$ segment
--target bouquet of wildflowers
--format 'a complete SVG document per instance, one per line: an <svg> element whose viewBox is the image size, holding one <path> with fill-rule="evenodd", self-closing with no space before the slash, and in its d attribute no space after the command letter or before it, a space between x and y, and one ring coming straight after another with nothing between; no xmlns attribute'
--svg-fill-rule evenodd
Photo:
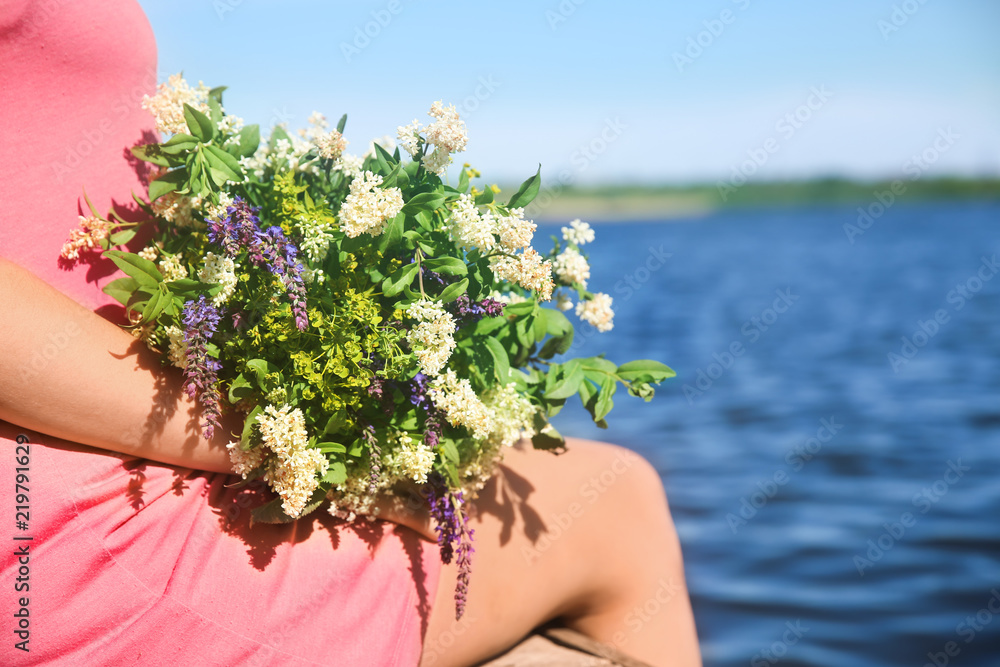
<svg viewBox="0 0 1000 667"><path fill-rule="evenodd" d="M466 149L466 128L453 107L432 104L430 125L414 122L398 129L398 148L390 138L374 142L362 158L347 154L343 117L333 130L319 113L297 134L277 125L262 144L258 128L223 110L222 89L192 88L177 74L145 101L168 141L134 147L135 156L160 168L140 205L152 218L143 224L90 212L62 250L68 261L101 250L127 274L104 289L127 307L133 333L183 371L186 391L203 406L205 436L212 437L225 410L245 414L245 427L229 446L234 471L245 480L262 479L278 496L252 512L256 522L292 521L328 503L331 513L349 519L377 514L376 499L414 494L430 505L443 560L457 559L462 573L456 595L461 615L472 551L466 504L490 477L505 448L526 437L538 448L557 448L564 441L548 421L575 395L602 427L618 385L649 401L655 384L675 373L654 360L618 365L602 357L565 359L575 334L567 310L604 332L612 327L611 297L586 289L591 269L581 247L595 238L589 225L574 220L546 256L531 247L536 225L523 212L539 190L539 174L530 177L504 204L496 199L499 187L472 185L479 174L465 164L454 186L443 180L454 154ZM134 237L138 224L154 225L152 242L137 254L118 249Z"/></svg>

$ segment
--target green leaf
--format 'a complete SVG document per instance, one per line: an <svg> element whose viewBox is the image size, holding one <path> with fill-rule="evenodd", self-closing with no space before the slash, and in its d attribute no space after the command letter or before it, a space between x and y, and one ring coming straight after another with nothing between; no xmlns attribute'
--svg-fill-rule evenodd
<svg viewBox="0 0 1000 667"><path fill-rule="evenodd" d="M341 443L331 442L320 442L314 447L317 449L325 453L329 452L342 453L346 453L347 449L346 446Z"/></svg>
<svg viewBox="0 0 1000 667"><path fill-rule="evenodd" d="M503 311L505 316L518 316L529 315L534 312L534 310L537 304L534 299L529 299L529 300L515 304L511 304L505 305Z"/></svg>
<svg viewBox="0 0 1000 667"><path fill-rule="evenodd" d="M405 224L405 216L400 212L388 223L382 235L378 237L377 246L380 252L384 253L389 248L398 243L403 236L403 232Z"/></svg>
<svg viewBox="0 0 1000 667"><path fill-rule="evenodd" d="M460 454L454 442L450 439L442 440L441 447L441 451L450 462L457 466L460 462Z"/></svg>
<svg viewBox="0 0 1000 667"><path fill-rule="evenodd" d="M556 337L550 337L542 347L538 355L542 359L549 359L558 354L564 354L569 350L572 345L573 339L573 331L571 330L567 335Z"/></svg>
<svg viewBox="0 0 1000 667"><path fill-rule="evenodd" d="M159 145L153 144L146 144L144 145L133 146L130 150L133 155L141 160L164 167L172 166L171 164L161 151Z"/></svg>
<svg viewBox="0 0 1000 667"><path fill-rule="evenodd" d="M491 187L487 187L486 190L476 196L474 201L477 206L488 205L494 201L494 193Z"/></svg>
<svg viewBox="0 0 1000 667"><path fill-rule="evenodd" d="M337 131L342 134L347 120L347 114L344 114L340 119L336 127Z"/></svg>
<svg viewBox="0 0 1000 667"><path fill-rule="evenodd" d="M251 510L251 523L278 524L290 523L295 520L283 513L282 506L283 500L279 497Z"/></svg>
<svg viewBox="0 0 1000 667"><path fill-rule="evenodd" d="M242 168L237 159L225 151L213 145L207 145L205 146L210 164L218 169L229 172L228 179L236 182L240 182L244 180Z"/></svg>
<svg viewBox="0 0 1000 667"><path fill-rule="evenodd" d="M585 379L583 370L577 360L573 360L563 365L561 376L551 387L546 390L545 395L545 399L565 399L577 393Z"/></svg>
<svg viewBox="0 0 1000 667"><path fill-rule="evenodd" d="M374 145L377 161L381 169L384 169L384 174L388 174L397 163L391 155L379 144L375 141Z"/></svg>
<svg viewBox="0 0 1000 667"><path fill-rule="evenodd" d="M222 107L219 99L212 97L210 92L207 103L210 111L210 118L215 125L217 126L222 119L223 113ZM221 90L219 94L221 98Z"/></svg>
<svg viewBox="0 0 1000 667"><path fill-rule="evenodd" d="M643 398L648 403L655 395L655 390L648 382L636 382L634 381L629 383L628 391L630 395Z"/></svg>
<svg viewBox="0 0 1000 667"><path fill-rule="evenodd" d="M402 266L382 282L382 287L384 295L388 297L396 296L412 283L416 276L418 266L415 262Z"/></svg>
<svg viewBox="0 0 1000 667"><path fill-rule="evenodd" d="M345 422L345 413L342 409L333 413L328 420L323 432L324 435L331 434L337 435L346 433L344 426Z"/></svg>
<svg viewBox="0 0 1000 667"><path fill-rule="evenodd" d="M135 254L116 250L109 250L103 254L109 258L124 272L136 280L139 285L155 288L163 281L163 276L153 263Z"/></svg>
<svg viewBox="0 0 1000 667"><path fill-rule="evenodd" d="M617 374L622 380L631 381L659 382L665 379L676 376L676 372L666 365L656 361L650 360L636 360L622 365L617 368Z"/></svg>
<svg viewBox="0 0 1000 667"><path fill-rule="evenodd" d="M450 302L456 299L461 295L465 293L469 284L468 278L463 278L461 281L451 284L442 291L438 297L438 299L444 303Z"/></svg>
<svg viewBox="0 0 1000 667"><path fill-rule="evenodd" d="M265 379L267 374L277 372L280 370L277 366L263 359L252 359L246 362L246 367L253 372L257 380L258 385L261 390L266 390L264 385Z"/></svg>
<svg viewBox="0 0 1000 667"><path fill-rule="evenodd" d="M128 229L117 232L110 235L110 241L112 245L123 245L129 242L136 234L136 230L134 229Z"/></svg>
<svg viewBox="0 0 1000 667"><path fill-rule="evenodd" d="M553 336L565 336L567 333L572 334L573 330L573 326L566 316L558 310L551 308L542 308L540 312L542 317L544 317L546 326L546 332Z"/></svg>
<svg viewBox="0 0 1000 667"><path fill-rule="evenodd" d="M538 194L540 186L540 164L538 170L535 175L523 182L518 190L511 199L507 203L507 208L522 208L531 203Z"/></svg>
<svg viewBox="0 0 1000 667"><path fill-rule="evenodd" d="M550 426L545 433L539 431L532 437L532 444L535 449L548 450L562 449L565 445L565 440L558 431Z"/></svg>
<svg viewBox="0 0 1000 667"><path fill-rule="evenodd" d="M208 94L209 98L215 100L220 106L222 103L222 93L229 88L226 86L217 86L209 90Z"/></svg>
<svg viewBox="0 0 1000 667"><path fill-rule="evenodd" d="M335 485L343 484L347 478L347 473L345 463L338 461L334 461L330 463L327 473L323 476L323 481Z"/></svg>
<svg viewBox="0 0 1000 667"><path fill-rule="evenodd" d="M180 167L164 174L150 182L148 193L151 202L168 193L180 189L182 185L186 184L189 175L186 167Z"/></svg>
<svg viewBox="0 0 1000 667"><path fill-rule="evenodd" d="M618 367L612 362L602 357L591 357L585 358L579 360L584 369L595 371L595 377L601 377L606 374L614 374ZM594 380L599 382L601 380Z"/></svg>
<svg viewBox="0 0 1000 667"><path fill-rule="evenodd" d="M610 412L613 407L613 402L612 398L617 388L617 382L612 376L606 376L600 384L600 390L596 402L593 416L595 422L601 421Z"/></svg>
<svg viewBox="0 0 1000 667"><path fill-rule="evenodd" d="M469 187L469 177L467 169L463 168L461 169L458 187L457 189L462 193L467 192Z"/></svg>
<svg viewBox="0 0 1000 667"><path fill-rule="evenodd" d="M124 277L115 280L105 286L102 291L115 299L124 305L127 304L131 297L138 287L138 283L133 277Z"/></svg>
<svg viewBox="0 0 1000 667"><path fill-rule="evenodd" d="M459 276L467 275L468 268L465 262L458 258L445 256L423 260L423 263L429 270L446 275Z"/></svg>
<svg viewBox="0 0 1000 667"><path fill-rule="evenodd" d="M179 156L183 153L188 152L195 149L199 143L196 138L187 134L181 133L174 136L167 142L159 146L160 152L172 156Z"/></svg>
<svg viewBox="0 0 1000 667"><path fill-rule="evenodd" d="M383 183L380 187L384 188L395 187L400 174L406 174L402 170L401 164L397 162L383 179Z"/></svg>
<svg viewBox="0 0 1000 667"><path fill-rule="evenodd" d="M540 309L536 315L532 320L531 334L534 342L538 342L545 338L546 332L546 321L541 312L544 309Z"/></svg>
<svg viewBox="0 0 1000 667"><path fill-rule="evenodd" d="M236 403L241 399L252 394L253 388L251 384L246 380L245 376L241 372L231 384L228 394L229 402L232 403Z"/></svg>
<svg viewBox="0 0 1000 667"><path fill-rule="evenodd" d="M578 392L583 406L589 411L592 417L598 391L590 380L585 379L581 384Z"/></svg>
<svg viewBox="0 0 1000 667"><path fill-rule="evenodd" d="M220 290L212 287L218 283L206 283L190 278L182 278L165 283L166 286L172 293L180 295L189 295L207 291L213 296L212 292L216 293Z"/></svg>
<svg viewBox="0 0 1000 667"><path fill-rule="evenodd" d="M259 404L250 411L245 419L244 427L241 436L241 444L244 451L248 448L254 424L256 424L256 417L263 412L263 408Z"/></svg>
<svg viewBox="0 0 1000 667"><path fill-rule="evenodd" d="M162 311L168 298L158 289L146 303L141 314L141 321L145 323L153 321Z"/></svg>
<svg viewBox="0 0 1000 667"><path fill-rule="evenodd" d="M421 209L432 210L438 207L447 199L447 195L439 192L425 192L414 195L404 204L403 211L413 211Z"/></svg>
<svg viewBox="0 0 1000 667"><path fill-rule="evenodd" d="M184 106L184 114L187 126L191 132L191 135L203 143L210 141L214 137L215 131L215 127L210 118L200 111L185 103Z"/></svg>
<svg viewBox="0 0 1000 667"><path fill-rule="evenodd" d="M246 157L250 157L255 153L259 146L260 140L260 136L259 125L255 124L253 125L245 126L239 133L238 151L241 156Z"/></svg>
<svg viewBox="0 0 1000 667"><path fill-rule="evenodd" d="M510 368L508 355L507 351L504 347L495 337L487 336L484 340L487 349L493 358L494 362L494 371L497 380L501 385L505 385L509 382L510 374Z"/></svg>

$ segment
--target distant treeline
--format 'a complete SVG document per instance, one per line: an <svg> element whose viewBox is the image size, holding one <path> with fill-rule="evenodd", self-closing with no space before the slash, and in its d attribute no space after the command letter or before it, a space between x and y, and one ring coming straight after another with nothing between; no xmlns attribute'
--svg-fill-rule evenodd
<svg viewBox="0 0 1000 667"><path fill-rule="evenodd" d="M879 192L891 190L894 181L862 182L837 178L828 178L804 181L749 182L741 186L704 184L685 186L646 186L616 185L585 188L566 187L564 194L571 196L575 194L610 198L625 197L647 197L661 195L673 198L678 195L694 196L720 206L737 206L762 204L845 203L862 203L871 199ZM898 179L906 189L901 196L908 199L1000 198L1000 179L929 178L925 179Z"/></svg>
<svg viewBox="0 0 1000 667"><path fill-rule="evenodd" d="M892 192L898 201L916 201L940 199L1000 199L1000 179L937 178L905 179L864 182L838 178L798 181L750 182L736 187L727 182L686 185L617 185L552 187L546 191L544 184L533 212L541 217L556 216L591 210L599 217L613 218L623 214L655 217L672 213L682 214L697 210L703 211L730 207L821 204L863 204L877 200L879 193Z"/></svg>

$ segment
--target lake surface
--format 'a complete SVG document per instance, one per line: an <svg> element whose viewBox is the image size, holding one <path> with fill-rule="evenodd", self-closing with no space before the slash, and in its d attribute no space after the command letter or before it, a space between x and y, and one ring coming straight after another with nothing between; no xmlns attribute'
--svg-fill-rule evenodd
<svg viewBox="0 0 1000 667"><path fill-rule="evenodd" d="M614 296L616 329L603 335L579 325L575 356L608 351L610 359L655 358L673 367L679 376L662 384L652 404L619 393L607 432L592 427L582 409L566 409L555 424L564 434L608 439L640 451L660 469L684 549L688 580L706 666L738 665L1000 665L1000 277L992 259L1000 255L1000 202L896 204L850 242L843 226L857 221L856 206L727 211L689 220L597 226L590 288ZM559 229L541 225L536 247Z"/></svg>

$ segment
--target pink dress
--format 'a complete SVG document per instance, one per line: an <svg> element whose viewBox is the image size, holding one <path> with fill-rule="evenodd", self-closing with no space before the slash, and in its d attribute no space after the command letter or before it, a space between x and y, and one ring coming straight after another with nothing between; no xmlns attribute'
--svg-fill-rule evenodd
<svg viewBox="0 0 1000 667"><path fill-rule="evenodd" d="M176 468L59 440L0 421L0 475L4 527L0 534L0 665L416 665L440 570L437 548L408 530L381 521L355 528L318 511L318 517L283 526L248 526L249 508L260 500L226 487L235 477ZM157 79L155 42L149 24L135 0L73 1L3 0L0 13L0 255L22 265L84 305L117 323L123 312L100 288L117 276L108 261L64 271L56 262L62 245L84 208L83 187L100 212L132 210L130 191L145 192L135 166L126 159L125 148L149 136L154 121L140 106L143 94L154 92ZM30 516L25 530L16 526L14 486L17 467L28 467ZM15 439L21 433L30 440L28 465L18 465ZM39 333L49 338L38 361L43 373L45 353L59 353L59 332ZM25 393L31 391L32 377L22 378Z"/></svg>

